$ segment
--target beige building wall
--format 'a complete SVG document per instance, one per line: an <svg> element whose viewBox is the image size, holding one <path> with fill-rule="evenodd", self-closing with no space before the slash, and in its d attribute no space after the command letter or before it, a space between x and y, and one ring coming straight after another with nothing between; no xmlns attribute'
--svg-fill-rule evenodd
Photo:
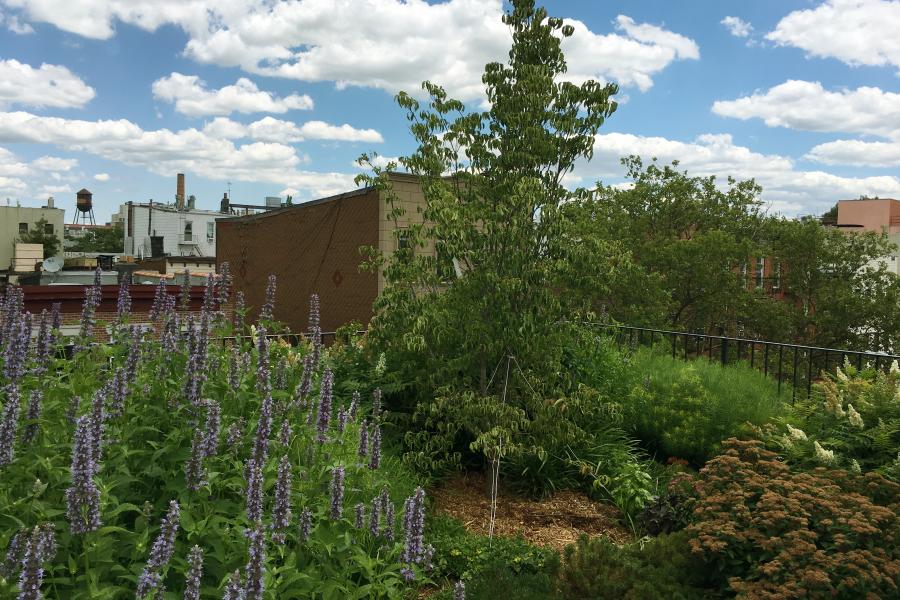
<svg viewBox="0 0 900 600"><path fill-rule="evenodd" d="M838 202L838 214L837 225L845 228L849 231L858 231L887 232L890 241L898 247L892 254L876 259L869 264L875 268L882 262L890 272L900 275L900 200L892 199L865 199L863 200L847 200Z"/></svg>
<svg viewBox="0 0 900 600"><path fill-rule="evenodd" d="M392 173L390 176L393 186L394 193L397 198L395 202L404 209L404 214L395 220L388 215L392 209L385 198L381 199L379 210L379 248L384 255L389 255L399 248L399 240L394 234L395 227L402 229L407 228L411 225L424 223L423 212L426 206L425 198L417 176L401 173ZM433 242L429 241L426 247L417 250L417 254L433 256L435 252ZM383 272L378 272L378 294L383 291L385 282Z"/></svg>
<svg viewBox="0 0 900 600"><path fill-rule="evenodd" d="M53 231L59 240L59 252L58 256L62 256L64 244L64 210L55 208L38 208L15 206L0 206L0 270L8 270L11 264L14 252L14 245L20 234L20 224L25 223L30 231L33 225L43 218L53 227Z"/></svg>

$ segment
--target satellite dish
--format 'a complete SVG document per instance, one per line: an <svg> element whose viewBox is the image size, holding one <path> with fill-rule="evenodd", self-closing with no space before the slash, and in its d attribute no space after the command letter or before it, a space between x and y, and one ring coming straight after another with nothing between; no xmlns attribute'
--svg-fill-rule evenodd
<svg viewBox="0 0 900 600"><path fill-rule="evenodd" d="M43 260L43 270L50 273L55 273L61 270L63 266L62 262L59 258L55 257L51 257Z"/></svg>

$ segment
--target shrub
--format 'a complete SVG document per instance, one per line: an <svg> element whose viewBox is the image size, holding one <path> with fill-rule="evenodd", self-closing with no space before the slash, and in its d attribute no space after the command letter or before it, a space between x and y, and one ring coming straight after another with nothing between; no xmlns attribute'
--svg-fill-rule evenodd
<svg viewBox="0 0 900 600"><path fill-rule="evenodd" d="M860 371L846 363L844 369L838 368L834 374L826 374L821 382L815 385L809 399L798 401L774 427L761 428L760 432L769 447L777 449L793 464L809 468L817 466L838 466L858 472L877 471L895 481L900 481L900 375L900 369L893 369L888 373L867 369Z"/></svg>
<svg viewBox="0 0 900 600"><path fill-rule="evenodd" d="M845 471L827 471L819 467L811 473L793 472L759 441L740 441L731 439L724 443L724 453L710 461L700 473L701 489L693 524L688 527L692 553L706 561L721 578L720 584L741 597L767 599L808 598L876 598L897 597L900 580L900 558L897 551L900 538L900 486L872 472L861 477Z"/></svg>
<svg viewBox="0 0 900 600"><path fill-rule="evenodd" d="M693 477L687 473L679 472L663 485L660 493L649 501L640 514L638 521L638 526L642 531L654 536L679 531L689 524L696 501L696 496L698 487Z"/></svg>
<svg viewBox="0 0 900 600"><path fill-rule="evenodd" d="M604 537L592 538L583 536L573 545L566 548L559 584L560 597L575 600L592 600L602 598L629 600L651 600L662 598L669 600L689 600L714 597L711 590L705 589L700 575L703 571L702 564L691 556L687 544L687 534L679 533L661 536L645 542L619 547Z"/></svg>
<svg viewBox="0 0 900 600"><path fill-rule="evenodd" d="M632 368L640 379L623 399L623 427L637 436L649 450L666 458L675 457L686 459L698 466L716 454L721 440L741 434L746 428L745 423L762 424L783 412L776 385L759 372L739 365L723 366L701 360L686 362L640 348L633 357Z"/></svg>

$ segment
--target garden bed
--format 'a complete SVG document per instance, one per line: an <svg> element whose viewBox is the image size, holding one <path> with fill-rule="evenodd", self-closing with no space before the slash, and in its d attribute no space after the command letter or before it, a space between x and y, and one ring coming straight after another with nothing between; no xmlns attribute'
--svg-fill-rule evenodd
<svg viewBox="0 0 900 600"><path fill-rule="evenodd" d="M591 536L603 535L620 544L632 541L634 536L620 523L620 513L615 507L591 500L585 493L567 490L561 491L539 501L514 495L504 490L501 482L494 533L499 536L509 537L520 536L532 544L550 547L558 551L575 542L582 533ZM489 481L484 473L465 473L446 482L432 492L437 512L449 515L461 521L470 532L484 535L488 534L490 512Z"/></svg>

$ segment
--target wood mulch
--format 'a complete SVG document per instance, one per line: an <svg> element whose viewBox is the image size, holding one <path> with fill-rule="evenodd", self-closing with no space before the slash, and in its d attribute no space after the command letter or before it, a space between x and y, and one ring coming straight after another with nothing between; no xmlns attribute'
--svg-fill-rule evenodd
<svg viewBox="0 0 900 600"><path fill-rule="evenodd" d="M515 495L505 491L501 480L494 531L495 535L509 537L520 535L534 545L550 547L558 551L575 542L582 533L592 536L604 535L619 545L634 540L630 531L621 524L618 510L613 506L592 500L583 492L561 491L539 501ZM485 473L464 473L446 482L430 493L435 502L436 512L447 514L461 521L469 531L484 535L488 534L490 513L489 480Z"/></svg>

